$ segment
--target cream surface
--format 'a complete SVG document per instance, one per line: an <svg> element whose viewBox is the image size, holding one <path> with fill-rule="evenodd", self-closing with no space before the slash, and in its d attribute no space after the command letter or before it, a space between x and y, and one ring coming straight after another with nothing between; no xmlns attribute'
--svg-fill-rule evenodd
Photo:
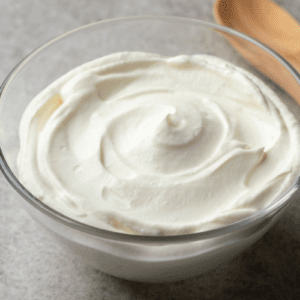
<svg viewBox="0 0 300 300"><path fill-rule="evenodd" d="M20 150L17 161L20 181L32 194L54 209L78 221L97 227L137 234L157 235L190 233L223 226L244 218L269 204L283 193L294 183L300 171L300 131L298 122L276 95L260 80L248 72L216 57L204 55L165 57L154 54L139 52L124 52L103 57L76 68L54 82L33 99L25 111L20 124Z"/></svg>

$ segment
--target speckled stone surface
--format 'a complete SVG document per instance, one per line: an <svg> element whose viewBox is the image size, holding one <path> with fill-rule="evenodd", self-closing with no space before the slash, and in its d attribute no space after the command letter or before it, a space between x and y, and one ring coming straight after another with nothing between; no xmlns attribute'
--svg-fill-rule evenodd
<svg viewBox="0 0 300 300"><path fill-rule="evenodd" d="M81 261L70 255L41 230L19 203L19 196L1 174L0 179L0 299L11 300L54 300L100 299L105 300L122 299L162 299L166 300L185 299L240 299L300 299L300 199L294 202L278 223L256 244L230 262L205 275L189 280L165 284L150 284L131 282L111 277L84 265ZM196 18L213 22L213 0L96 0L75 1L61 0L46 1L30 0L17 1L16 0L0 1L0 82L2 82L14 66L23 58L41 44L58 35L75 28L92 22L117 17L135 15L172 15ZM300 0L276 0L276 2L292 14L300 22Z"/></svg>

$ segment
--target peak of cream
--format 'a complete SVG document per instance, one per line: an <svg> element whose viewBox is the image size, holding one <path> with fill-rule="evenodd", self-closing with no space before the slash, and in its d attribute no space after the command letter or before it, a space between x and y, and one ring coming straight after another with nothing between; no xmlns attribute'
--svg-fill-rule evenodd
<svg viewBox="0 0 300 300"><path fill-rule="evenodd" d="M76 220L100 228L137 234L160 235L169 235L197 232L226 225L246 217L269 204L283 193L294 183L300 171L300 131L298 122L272 90L250 73L216 57L204 55L165 57L154 54L139 52L123 52L109 55L80 66L61 77L34 98L25 111L20 124L20 141L21 147L18 158L19 179L26 188L47 205Z"/></svg>

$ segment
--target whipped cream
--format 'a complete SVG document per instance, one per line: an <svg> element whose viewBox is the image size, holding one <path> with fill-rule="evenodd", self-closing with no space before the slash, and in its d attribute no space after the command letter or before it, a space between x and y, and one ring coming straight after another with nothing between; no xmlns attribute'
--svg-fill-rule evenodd
<svg viewBox="0 0 300 300"><path fill-rule="evenodd" d="M221 59L206 55L164 57L154 54L139 52L124 52L106 56L80 66L61 77L34 98L25 111L20 124L20 150L17 161L20 181L30 192L46 204L65 215L84 223L109 230L138 234L168 235L196 232L223 226L242 219L265 207L286 191L296 180L300 171L300 134L299 123L273 91L252 74Z"/></svg>

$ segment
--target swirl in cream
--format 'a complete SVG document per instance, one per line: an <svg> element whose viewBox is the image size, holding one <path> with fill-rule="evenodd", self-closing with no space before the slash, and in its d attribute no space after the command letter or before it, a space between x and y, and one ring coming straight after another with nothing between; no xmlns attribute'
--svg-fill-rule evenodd
<svg viewBox="0 0 300 300"><path fill-rule="evenodd" d="M248 72L218 58L203 55L168 57L139 52L129 52L109 55L76 68L57 80L43 91L30 103L23 116L20 126L21 149L18 157L19 179L39 199L63 214L96 227L139 234L178 234L200 231L225 225L241 219L266 206L289 188L297 178L300 168L299 150L300 146L299 123L278 98L265 84Z"/></svg>

